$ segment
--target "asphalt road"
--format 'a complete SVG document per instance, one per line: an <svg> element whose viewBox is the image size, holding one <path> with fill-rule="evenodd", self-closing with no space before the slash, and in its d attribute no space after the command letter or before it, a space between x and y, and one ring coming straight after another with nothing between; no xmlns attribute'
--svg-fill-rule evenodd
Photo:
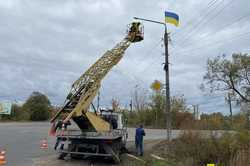
<svg viewBox="0 0 250 166"><path fill-rule="evenodd" d="M6 154L7 162L6 166L32 166L37 165L37 162L41 162L45 158L52 157L52 161L54 159L55 153L53 149L53 146L55 142L55 137L48 137L48 131L51 125L47 122L38 122L36 123L0 123L0 149L6 149ZM162 130L146 129L146 135L145 140L163 139L166 138L166 130ZM43 138L48 138L49 149L44 150L40 149L40 143ZM134 139L134 131L133 127L128 129L129 136L128 140L131 141ZM180 133L177 131L173 133L174 138Z"/></svg>

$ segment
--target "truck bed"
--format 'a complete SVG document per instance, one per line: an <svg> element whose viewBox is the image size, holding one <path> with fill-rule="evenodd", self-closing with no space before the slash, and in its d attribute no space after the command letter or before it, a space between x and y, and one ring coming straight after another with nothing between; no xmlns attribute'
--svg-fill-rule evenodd
<svg viewBox="0 0 250 166"><path fill-rule="evenodd" d="M109 132L83 132L80 130L68 130L63 132L63 134L61 134L57 135L57 137L73 139L93 139L97 140L99 139L104 140L102 139L112 140L120 138L125 136L126 134L126 130L124 129L114 129L116 130L112 130Z"/></svg>

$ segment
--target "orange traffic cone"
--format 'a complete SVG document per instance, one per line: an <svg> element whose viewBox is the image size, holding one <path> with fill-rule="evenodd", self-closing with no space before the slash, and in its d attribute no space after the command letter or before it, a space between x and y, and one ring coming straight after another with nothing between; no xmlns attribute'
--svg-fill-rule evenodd
<svg viewBox="0 0 250 166"><path fill-rule="evenodd" d="M42 149L48 149L48 144L47 139L43 139L41 142L40 147Z"/></svg>
<svg viewBox="0 0 250 166"><path fill-rule="evenodd" d="M6 155L6 151L5 150L1 150L3 151L0 151L0 165L3 165L7 163L5 156Z"/></svg>

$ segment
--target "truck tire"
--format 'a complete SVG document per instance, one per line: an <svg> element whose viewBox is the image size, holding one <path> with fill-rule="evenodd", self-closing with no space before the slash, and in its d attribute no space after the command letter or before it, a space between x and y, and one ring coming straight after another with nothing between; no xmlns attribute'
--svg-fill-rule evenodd
<svg viewBox="0 0 250 166"><path fill-rule="evenodd" d="M64 160L64 159L67 155L67 153L63 153L63 152L59 154L58 159L60 160Z"/></svg>
<svg viewBox="0 0 250 166"><path fill-rule="evenodd" d="M120 157L120 153L118 152L113 148L112 149L113 145L109 145L105 144L103 146L106 152L107 153L112 155L112 158L115 163L120 163L121 162Z"/></svg>

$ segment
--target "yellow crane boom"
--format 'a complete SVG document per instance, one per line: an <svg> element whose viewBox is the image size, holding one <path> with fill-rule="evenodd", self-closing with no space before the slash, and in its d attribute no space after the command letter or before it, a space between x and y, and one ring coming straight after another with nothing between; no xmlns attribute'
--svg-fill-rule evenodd
<svg viewBox="0 0 250 166"><path fill-rule="evenodd" d="M131 43L138 42L143 40L143 27L140 22L133 22L130 26L127 34L125 38L112 49L107 51L103 56L99 59L82 75L73 84L65 102L63 106L50 121L53 122L58 118L60 114L64 112L68 113L67 118L63 121L67 121L72 118L82 130L83 130L90 125L97 131L109 131L110 129L109 123L104 120L94 113L88 111L89 107L90 106L100 87L102 80L106 75L112 68L114 66L120 61L124 54L125 50L129 47Z"/></svg>

